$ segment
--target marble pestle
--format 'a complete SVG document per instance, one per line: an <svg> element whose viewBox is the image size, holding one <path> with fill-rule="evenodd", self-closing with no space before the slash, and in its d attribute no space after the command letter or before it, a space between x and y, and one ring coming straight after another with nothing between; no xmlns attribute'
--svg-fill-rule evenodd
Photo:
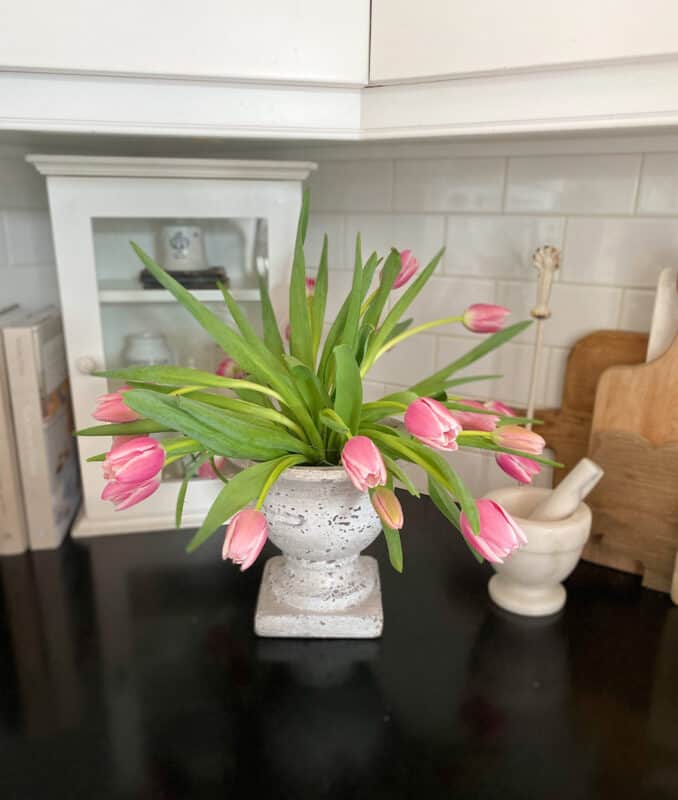
<svg viewBox="0 0 678 800"><path fill-rule="evenodd" d="M600 466L588 458L583 458L578 463L553 491L537 504L530 514L528 519L535 520L548 521L563 520L574 514L582 500L588 495L604 474Z"/></svg>

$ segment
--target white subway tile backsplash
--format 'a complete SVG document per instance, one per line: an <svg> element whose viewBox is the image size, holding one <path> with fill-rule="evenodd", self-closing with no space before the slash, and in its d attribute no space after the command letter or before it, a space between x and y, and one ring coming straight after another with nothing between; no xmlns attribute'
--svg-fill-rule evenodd
<svg viewBox="0 0 678 800"><path fill-rule="evenodd" d="M616 328L620 311L622 290L615 288L566 284L562 282L553 287L551 298L552 317L544 322L544 340L546 344L559 347L571 347L578 339L594 330ZM497 302L511 309L512 313L511 321L529 318L536 299L536 283L518 282L500 282L497 291ZM536 325L532 326L516 340L524 342L533 340Z"/></svg>
<svg viewBox="0 0 678 800"><path fill-rule="evenodd" d="M8 257L6 235L6 227L4 215L1 211L0 214L0 267L5 267L8 263ZM2 301L0 301L0 308L4 305Z"/></svg>
<svg viewBox="0 0 678 800"><path fill-rule="evenodd" d="M678 153L656 153L646 155L643 163L638 206L638 214L678 214Z"/></svg>
<svg viewBox="0 0 678 800"><path fill-rule="evenodd" d="M655 298L655 292L650 290L635 290L629 289L624 291L620 321L619 327L624 330L628 330L644 332L648 332L650 328Z"/></svg>
<svg viewBox="0 0 678 800"><path fill-rule="evenodd" d="M490 216L450 216L447 221L447 248L445 260L446 271L451 274L511 278L533 278L532 253L539 247L546 245L562 247L565 218L556 217L504 216L494 215Z"/></svg>
<svg viewBox="0 0 678 800"><path fill-rule="evenodd" d="M436 371L445 367L467 353L474 344L469 339L458 337L439 337L435 367ZM497 374L502 371L496 368L496 350L450 376L456 378ZM494 380L476 381L456 387L451 391L462 396L485 399L494 396Z"/></svg>
<svg viewBox="0 0 678 800"><path fill-rule="evenodd" d="M527 404L533 357L533 349L532 345L507 343L494 352L494 371L503 375L493 382L493 397L510 405L524 408ZM544 398L544 379L537 385L536 402L537 406L542 406Z"/></svg>
<svg viewBox="0 0 678 800"><path fill-rule="evenodd" d="M330 271L328 278L328 287L326 311L326 319L331 322L338 312L346 297L351 289L352 283L352 272L335 270Z"/></svg>
<svg viewBox="0 0 678 800"><path fill-rule="evenodd" d="M391 207L393 184L393 162L388 160L375 161L326 161L319 164L319 169L310 176L308 183L311 193L311 200L313 211L389 211Z"/></svg>
<svg viewBox="0 0 678 800"><path fill-rule="evenodd" d="M467 158L463 159L432 159L402 160L396 162L395 173L394 206L397 211L500 211L504 180L505 160L496 158Z"/></svg>
<svg viewBox="0 0 678 800"><path fill-rule="evenodd" d="M544 405L545 408L561 408L565 373L567 361L569 357L570 350L566 348L551 347L544 354L544 363L545 369L542 373L544 377L545 386Z"/></svg>
<svg viewBox="0 0 678 800"><path fill-rule="evenodd" d="M47 209L47 198L45 178L37 172L33 165L29 164L20 156L9 158L0 158L0 207L6 209Z"/></svg>
<svg viewBox="0 0 678 800"><path fill-rule="evenodd" d="M405 314L405 318L413 317L413 325L419 325L437 319L464 314L464 309L473 303L493 303L495 299L495 281L470 278L461 278L443 277L441 278L431 278L414 301ZM478 335L467 331L460 323L453 323L431 331L441 335L467 335L471 337Z"/></svg>
<svg viewBox="0 0 678 800"><path fill-rule="evenodd" d="M49 214L46 210L9 210L4 213L7 236L8 259L11 266L28 266L54 263L54 255Z"/></svg>
<svg viewBox="0 0 678 800"><path fill-rule="evenodd" d="M374 365L370 371L369 376L370 380L378 382L391 383L408 386L430 375L435 370L435 358L436 340L434 336L423 334L404 341L391 351L382 356Z"/></svg>
<svg viewBox="0 0 678 800"><path fill-rule="evenodd" d="M668 219L618 219L573 219L569 221L566 236L563 272L563 279L568 281L639 287L654 287L660 271L667 266L678 265L678 222Z"/></svg>
<svg viewBox="0 0 678 800"><path fill-rule="evenodd" d="M441 216L410 214L361 214L347 216L345 246L346 259L352 268L354 256L356 235L360 232L363 258L367 258L370 253L374 251L384 258L392 247L400 250L411 249L423 268L444 245L444 236L445 218ZM442 272L442 264L436 269Z"/></svg>
<svg viewBox="0 0 678 800"><path fill-rule="evenodd" d="M29 310L36 310L46 305L58 303L58 288L56 270L45 265L39 266L23 266L19 268L10 267L0 271L0 306L12 303L17 303Z"/></svg>
<svg viewBox="0 0 678 800"><path fill-rule="evenodd" d="M633 212L641 159L640 155L600 155L596 156L558 156L515 158L509 160L505 211L514 212L544 212L582 214L629 214Z"/></svg>
<svg viewBox="0 0 678 800"><path fill-rule="evenodd" d="M322 249L324 235L327 234L328 240L328 263L331 269L344 269L347 260L345 256L344 245L345 218L342 214L322 213L313 212L310 216L304 249L307 265L317 269Z"/></svg>
<svg viewBox="0 0 678 800"><path fill-rule="evenodd" d="M371 381L364 381L363 386L363 402L372 402L380 399L386 394L384 384Z"/></svg>

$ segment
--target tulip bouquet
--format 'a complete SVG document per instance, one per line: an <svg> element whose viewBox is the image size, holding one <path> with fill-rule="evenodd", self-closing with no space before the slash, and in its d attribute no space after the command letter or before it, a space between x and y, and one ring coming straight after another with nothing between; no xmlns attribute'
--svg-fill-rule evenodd
<svg viewBox="0 0 678 800"><path fill-rule="evenodd" d="M220 287L236 327L226 324L136 246L132 245L144 265L228 354L215 373L180 367L155 366L110 370L99 375L126 382L122 389L101 398L93 416L103 424L78 432L82 436L113 436L112 449L89 460L102 461L106 485L101 496L122 510L144 500L158 488L162 467L183 458L187 474L178 492L176 522L179 527L189 480L211 476L224 484L188 547L190 552L227 523L223 554L246 569L254 562L267 538L267 523L261 508L270 489L285 470L301 466L342 466L359 492L368 492L381 519L392 565L402 571L401 531L404 514L393 488L397 482L413 495L420 496L402 465L406 461L425 470L431 499L479 557L498 562L526 539L514 521L494 501L473 499L446 455L464 447L495 451L498 465L517 480L529 482L541 463L553 463L541 457L544 439L523 426L530 422L499 402L478 403L455 394L462 385L496 376L459 376L461 370L524 330L530 321L504 326L507 308L474 304L461 313L415 326L403 316L438 266L442 250L422 270L412 252L392 249L382 261L374 252L364 261L358 235L351 288L327 333L323 336L328 288L328 243L325 237L315 280L307 276L303 249L308 221L308 199L305 195L299 220L289 291L289 325L281 334L264 278L260 275L262 334L258 333L225 287ZM433 327L459 324L486 337L463 356L408 388L372 402L363 402L363 380L380 357L405 340ZM225 458L245 461L248 466L228 479L223 473Z"/></svg>

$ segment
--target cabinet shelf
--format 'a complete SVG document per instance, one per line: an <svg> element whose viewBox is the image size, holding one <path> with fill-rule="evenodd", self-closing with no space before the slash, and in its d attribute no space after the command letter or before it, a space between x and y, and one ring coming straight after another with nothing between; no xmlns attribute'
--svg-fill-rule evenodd
<svg viewBox="0 0 678 800"><path fill-rule="evenodd" d="M160 303L174 303L178 301L165 289L148 289L119 287L112 284L104 284L99 288L98 297L101 304ZM237 302L259 302L260 294L258 289L233 288L231 293ZM198 300L204 302L223 302L222 293L217 289L190 290Z"/></svg>

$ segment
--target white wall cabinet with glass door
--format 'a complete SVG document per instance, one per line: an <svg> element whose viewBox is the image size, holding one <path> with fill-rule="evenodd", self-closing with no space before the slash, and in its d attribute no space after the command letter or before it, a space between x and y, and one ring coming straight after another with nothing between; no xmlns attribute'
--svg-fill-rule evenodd
<svg viewBox="0 0 678 800"><path fill-rule="evenodd" d="M166 268L187 274L196 296L227 322L231 321L218 288L198 283L211 280L206 270L223 271L232 292L255 325L260 326L257 268L264 271L278 319L284 324L287 314L287 295L297 220L301 202L302 182L316 165L310 163L218 160L67 157L34 155L27 157L47 179L76 428L94 425L91 415L99 396L121 384L93 376L91 372L138 363L175 363L214 372L225 354L166 290L149 286L129 241L134 241ZM78 440L85 504L73 532L77 536L160 529L174 527L174 504L182 476L182 464L166 468L160 489L144 502L120 514L99 498L104 485L100 468L85 459L107 449L110 440L98 437ZM198 526L220 487L218 480L191 480L183 516L185 527Z"/></svg>

